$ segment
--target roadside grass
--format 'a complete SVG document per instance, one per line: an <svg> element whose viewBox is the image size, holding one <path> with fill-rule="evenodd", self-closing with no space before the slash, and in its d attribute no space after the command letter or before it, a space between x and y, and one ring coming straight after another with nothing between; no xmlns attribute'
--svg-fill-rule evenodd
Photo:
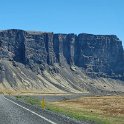
<svg viewBox="0 0 124 124"><path fill-rule="evenodd" d="M101 96L97 97L82 97L78 99L70 100L65 100L58 102L46 102L46 109L58 113L65 115L78 120L82 121L86 121L93 122L96 124L124 124L124 97L122 96L106 96L100 97ZM22 99L27 103L31 104L32 105L41 106L41 99L35 98L36 97L26 96L16 96L17 99Z"/></svg>
<svg viewBox="0 0 124 124"><path fill-rule="evenodd" d="M57 113L60 113L74 119L81 121L94 122L96 124L110 124L108 120L101 118L98 117L97 114L92 114L85 111L78 111L75 109L63 107L57 106L53 104L49 103L47 103L46 108L51 111L53 111Z"/></svg>
<svg viewBox="0 0 124 124"><path fill-rule="evenodd" d="M41 103L40 99L29 96L15 96L17 100L21 100L20 99L27 103L32 105L39 106L41 105Z"/></svg>
<svg viewBox="0 0 124 124"><path fill-rule="evenodd" d="M3 94L2 90L1 92L0 90L0 94Z"/></svg>

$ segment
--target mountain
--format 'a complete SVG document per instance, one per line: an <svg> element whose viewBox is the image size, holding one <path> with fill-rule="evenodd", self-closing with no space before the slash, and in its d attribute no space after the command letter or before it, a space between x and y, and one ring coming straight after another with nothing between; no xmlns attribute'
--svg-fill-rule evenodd
<svg viewBox="0 0 124 124"><path fill-rule="evenodd" d="M72 33L70 34L55 34L51 32L37 32L20 30L14 29L6 30L0 31L0 90L2 91L6 90L21 91L19 92L25 91L48 92L55 92L59 93L70 92L106 92L111 91L115 92L119 91L124 92L124 51L122 43L116 35L97 35L82 33L78 35Z"/></svg>

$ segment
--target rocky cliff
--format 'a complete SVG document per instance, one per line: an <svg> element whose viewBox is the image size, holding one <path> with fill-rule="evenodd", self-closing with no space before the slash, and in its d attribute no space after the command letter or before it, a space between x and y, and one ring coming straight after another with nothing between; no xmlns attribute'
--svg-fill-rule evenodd
<svg viewBox="0 0 124 124"><path fill-rule="evenodd" d="M30 70L38 75L42 75L44 71L48 71L48 72L56 74L60 74L61 70L61 69L66 68L73 73L78 73L80 69L84 75L85 73L89 78L93 78L94 80L98 78L107 78L116 79L122 81L124 80L124 52L123 48L122 43L117 36L113 35L99 35L87 34L83 33L78 35L74 34L57 34L45 32L32 32L20 30L12 29L13 30L8 30L0 31L0 61L6 61L11 62L14 67L18 67L18 63L22 64L25 68L30 69ZM0 63L0 67L1 75L5 69L5 65L1 64ZM0 79L3 84L5 78L7 80L5 76L1 76L0 78ZM73 79L71 79L70 82L73 82ZM6 82L9 82L9 78L8 81Z"/></svg>

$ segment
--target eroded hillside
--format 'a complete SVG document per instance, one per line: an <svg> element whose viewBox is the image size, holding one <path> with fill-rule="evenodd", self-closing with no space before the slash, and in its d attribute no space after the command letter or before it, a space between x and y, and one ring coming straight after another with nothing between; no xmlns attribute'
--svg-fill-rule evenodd
<svg viewBox="0 0 124 124"><path fill-rule="evenodd" d="M73 34L57 34L42 32L29 32L21 30L17 30L13 29L14 30L10 30L0 31L0 89L3 90L8 89L21 91L25 90L30 91L53 92L61 93L66 92L101 92L114 91L112 92L120 91L124 92L124 51L122 46L122 42L114 35L103 35L81 34L77 35Z"/></svg>

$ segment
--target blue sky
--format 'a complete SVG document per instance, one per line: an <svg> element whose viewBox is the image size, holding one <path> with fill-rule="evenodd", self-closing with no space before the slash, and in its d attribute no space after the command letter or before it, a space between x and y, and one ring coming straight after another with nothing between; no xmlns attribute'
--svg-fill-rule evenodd
<svg viewBox="0 0 124 124"><path fill-rule="evenodd" d="M124 44L124 0L0 0L0 30L7 29L21 29L28 30L45 31L59 33L76 33L76 34L84 32L84 33L103 34L116 34L123 42L123 46Z"/></svg>

